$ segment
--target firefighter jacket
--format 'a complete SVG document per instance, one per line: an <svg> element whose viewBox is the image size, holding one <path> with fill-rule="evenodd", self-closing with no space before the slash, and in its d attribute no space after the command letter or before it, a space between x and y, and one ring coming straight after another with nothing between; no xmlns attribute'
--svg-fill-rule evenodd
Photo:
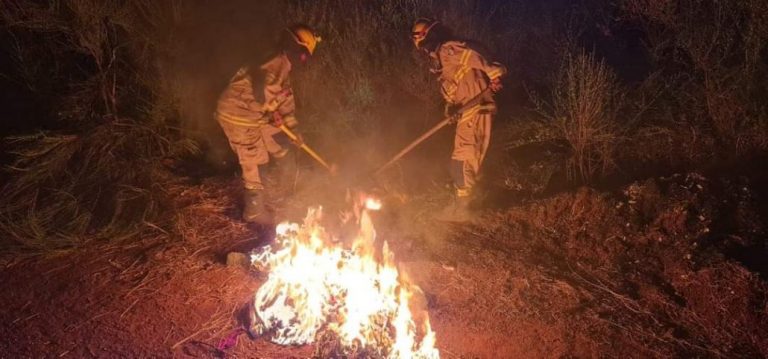
<svg viewBox="0 0 768 359"><path fill-rule="evenodd" d="M461 107L485 92L479 103L467 109L463 109L457 123L451 160L451 173L458 197L465 197L469 196L479 177L480 170L490 143L492 117L495 112L495 104L492 94L485 91L492 81L496 81L507 72L501 64L487 61L483 56L465 42L449 41L442 44L431 55L432 72L438 75L442 95L447 103L446 109Z"/></svg>
<svg viewBox="0 0 768 359"><path fill-rule="evenodd" d="M441 88L441 92L446 102L451 105L461 105L471 100L483 92L489 85L489 81L497 80L506 73L505 67L497 62L489 62L479 53L464 42L458 41L447 41L438 47L436 51L430 55L433 57L433 72L437 73ZM492 96L488 96L486 107L493 108Z"/></svg>
<svg viewBox="0 0 768 359"><path fill-rule="evenodd" d="M292 66L285 53L281 53L254 70L247 67L240 68L218 100L216 116L218 120L243 127L260 127L272 122L274 117L281 118L287 123L295 124L295 102L290 85L289 76ZM282 116L272 116L276 113Z"/></svg>

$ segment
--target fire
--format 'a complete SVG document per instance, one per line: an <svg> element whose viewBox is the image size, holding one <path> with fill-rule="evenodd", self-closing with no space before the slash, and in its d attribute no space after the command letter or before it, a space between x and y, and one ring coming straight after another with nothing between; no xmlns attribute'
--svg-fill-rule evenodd
<svg viewBox="0 0 768 359"><path fill-rule="evenodd" d="M293 222L278 225L276 245L264 247L251 255L253 265L269 272L268 279L255 294L254 311L259 320L255 334L271 335L271 341L283 345L302 345L316 342L320 336L331 332L342 348L340 355L364 353L369 357L394 358L439 358L439 352L435 347L435 335L430 326L428 316L424 309L413 310L409 305L414 294L420 294L421 290L403 278L394 262L394 257L385 242L382 247L381 260L377 261L372 249L376 234L367 211L380 208L382 203L372 199L363 202L365 208L358 217L359 231L352 248L344 248L319 223L322 213L322 208L310 209L302 226Z"/></svg>
<svg viewBox="0 0 768 359"><path fill-rule="evenodd" d="M375 198L371 197L368 198L366 198L365 203L365 208L369 210L379 210L383 207L381 201Z"/></svg>

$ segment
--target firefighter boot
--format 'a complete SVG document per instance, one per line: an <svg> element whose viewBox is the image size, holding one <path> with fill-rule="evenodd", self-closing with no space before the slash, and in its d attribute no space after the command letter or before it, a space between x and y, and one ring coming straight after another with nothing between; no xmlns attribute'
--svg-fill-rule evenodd
<svg viewBox="0 0 768 359"><path fill-rule="evenodd" d="M264 225L268 225L272 224L272 217L266 205L266 192L262 189L245 189L243 196L243 220L247 222Z"/></svg>

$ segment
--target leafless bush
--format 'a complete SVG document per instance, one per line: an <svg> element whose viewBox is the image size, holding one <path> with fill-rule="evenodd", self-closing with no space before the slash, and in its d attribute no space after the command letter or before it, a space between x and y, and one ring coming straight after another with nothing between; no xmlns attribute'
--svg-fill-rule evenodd
<svg viewBox="0 0 768 359"><path fill-rule="evenodd" d="M539 112L555 130L559 137L567 141L572 151L571 157L567 162L567 171L569 178L587 182L593 179L598 175L605 174L615 166L614 159L616 147L620 140L621 130L619 115L624 97L624 92L613 73L603 61L597 61L593 55L582 52L567 58L553 85L552 103L548 104L540 99L534 98Z"/></svg>
<svg viewBox="0 0 768 359"><path fill-rule="evenodd" d="M765 109L758 99L765 91L765 81L768 71L763 56L768 38L768 5L763 1L628 0L623 2L622 10L628 18L640 24L647 35L648 45L657 66L663 69L675 88L670 94L680 116L695 120L694 125L711 130L722 145L736 153L745 153L754 148L762 148L762 141L754 142L748 134L758 128L754 127L764 115Z"/></svg>

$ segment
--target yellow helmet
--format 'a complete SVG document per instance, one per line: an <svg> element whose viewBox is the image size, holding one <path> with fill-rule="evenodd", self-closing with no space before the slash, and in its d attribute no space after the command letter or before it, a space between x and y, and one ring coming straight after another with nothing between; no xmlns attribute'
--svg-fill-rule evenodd
<svg viewBox="0 0 768 359"><path fill-rule="evenodd" d="M313 53L318 43L322 40L320 36L316 35L314 31L308 26L299 24L290 27L286 29L291 35L294 40L300 45L306 48L310 55Z"/></svg>
<svg viewBox="0 0 768 359"><path fill-rule="evenodd" d="M429 32L434 26L438 24L438 21L426 18L418 18L415 22L412 28L411 35L412 40L416 48L420 48L420 44L427 36Z"/></svg>

